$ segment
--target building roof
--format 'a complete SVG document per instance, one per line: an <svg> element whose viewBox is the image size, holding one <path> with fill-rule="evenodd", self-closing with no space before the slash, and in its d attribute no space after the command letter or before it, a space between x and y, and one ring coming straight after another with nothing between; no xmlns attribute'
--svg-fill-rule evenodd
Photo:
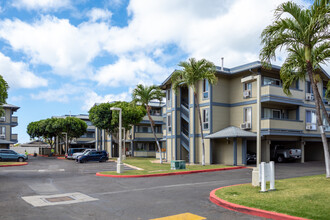
<svg viewBox="0 0 330 220"><path fill-rule="evenodd" d="M51 146L47 143L43 141L39 140L34 140L29 142L28 142L24 144L21 144L21 147L43 147L46 148L44 147L49 147Z"/></svg>
<svg viewBox="0 0 330 220"><path fill-rule="evenodd" d="M256 137L256 134L252 132L246 131L234 126L230 126L228 127L223 129L219 131L212 134L207 135L205 138L208 139L228 138L239 137Z"/></svg>
<svg viewBox="0 0 330 220"><path fill-rule="evenodd" d="M16 143L11 141L5 140L4 140L0 139L0 144L14 144Z"/></svg>
<svg viewBox="0 0 330 220"><path fill-rule="evenodd" d="M2 107L5 108L13 108L11 109L16 110L20 108L20 107L10 104L3 104Z"/></svg>
<svg viewBox="0 0 330 220"><path fill-rule="evenodd" d="M223 70L221 67L217 66L216 67L217 74L234 75L251 69L262 68L262 65L260 61L257 61L253 62L238 66L231 68L225 68L224 66ZM168 81L170 81L172 75L174 71L173 71L169 77L160 85L160 87L164 86ZM281 66L271 64L271 69L280 70L281 68ZM320 66L321 71L325 74L326 77L330 78L330 77L326 71L321 67Z"/></svg>

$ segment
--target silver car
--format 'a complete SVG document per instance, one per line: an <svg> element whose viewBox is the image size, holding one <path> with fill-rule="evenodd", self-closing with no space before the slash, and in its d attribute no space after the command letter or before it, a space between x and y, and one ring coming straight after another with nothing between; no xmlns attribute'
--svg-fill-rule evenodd
<svg viewBox="0 0 330 220"><path fill-rule="evenodd" d="M82 152L79 152L75 153L72 155L72 159L76 160L77 158L78 160L78 157L94 149L87 149Z"/></svg>

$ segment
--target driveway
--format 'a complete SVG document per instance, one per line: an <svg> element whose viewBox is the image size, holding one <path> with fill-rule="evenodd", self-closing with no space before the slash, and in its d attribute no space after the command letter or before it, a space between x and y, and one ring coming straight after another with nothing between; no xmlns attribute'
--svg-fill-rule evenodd
<svg viewBox="0 0 330 220"><path fill-rule="evenodd" d="M95 176L96 171L109 170L115 170L116 162L78 164L73 161L61 160L50 158L30 158L28 166L0 168L0 191L1 195L0 208L2 218L9 219L115 219L151 219L186 213L190 213L210 219L262 219L255 217L230 211L222 208L210 202L208 198L211 190L223 186L242 183L247 183L251 181L251 169L246 169L195 174L163 177L123 179L99 177ZM96 200L87 202L36 207L26 202L21 197L54 195L78 192ZM276 165L276 178L284 178L325 173L323 163L316 162L301 164L284 164Z"/></svg>

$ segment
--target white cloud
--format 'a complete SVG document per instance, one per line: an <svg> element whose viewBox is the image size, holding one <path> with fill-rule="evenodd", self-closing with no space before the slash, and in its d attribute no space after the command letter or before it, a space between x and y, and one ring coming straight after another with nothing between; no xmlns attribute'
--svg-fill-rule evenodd
<svg viewBox="0 0 330 220"><path fill-rule="evenodd" d="M31 98L37 100L44 100L48 102L53 102L68 103L74 95L81 94L84 90L85 89L77 86L73 86L70 84L66 84L57 89L50 89L46 91L41 91L37 94L31 94Z"/></svg>
<svg viewBox="0 0 330 220"><path fill-rule="evenodd" d="M88 12L87 15L93 23L94 22L95 22L99 20L102 21L109 21L112 15L112 13L106 9L105 10L103 9L98 8L94 8Z"/></svg>
<svg viewBox="0 0 330 220"><path fill-rule="evenodd" d="M84 105L82 106L82 110L87 111L96 103L103 103L115 101L131 101L131 92L125 92L118 94L109 94L102 96L103 95L98 95L97 93L93 91L89 91L89 92L85 94L84 101Z"/></svg>
<svg viewBox="0 0 330 220"><path fill-rule="evenodd" d="M88 64L101 52L101 43L105 41L106 39L105 33L108 28L105 23L83 23L77 27L69 23L69 20L48 16L44 16L40 20L30 24L17 20L4 20L0 22L0 37L8 41L12 48L16 51L23 51L30 58L32 63L37 64L46 64L52 67L54 73L63 76L72 76L76 78L85 78L92 72L91 68Z"/></svg>
<svg viewBox="0 0 330 220"><path fill-rule="evenodd" d="M70 0L14 0L12 4L15 7L20 9L35 10L40 10L45 11L52 10L56 10L60 8L70 7Z"/></svg>
<svg viewBox="0 0 330 220"><path fill-rule="evenodd" d="M169 70L156 63L154 60L141 54L134 57L120 57L116 63L109 65L103 67L98 70L94 79L99 82L100 85L105 85L113 87L130 86L134 86L140 83L147 84L159 83L167 77Z"/></svg>
<svg viewBox="0 0 330 220"><path fill-rule="evenodd" d="M4 78L7 82L11 88L15 89L16 88L34 88L38 87L47 86L48 83L46 79L37 76L29 70L28 65L22 62L15 62L11 60L11 59L0 52L0 73Z"/></svg>

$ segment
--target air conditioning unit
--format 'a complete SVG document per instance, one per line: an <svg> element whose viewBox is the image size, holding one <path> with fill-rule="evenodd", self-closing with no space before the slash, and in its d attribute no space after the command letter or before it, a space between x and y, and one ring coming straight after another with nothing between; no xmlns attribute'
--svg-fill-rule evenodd
<svg viewBox="0 0 330 220"><path fill-rule="evenodd" d="M312 124L308 124L310 123L306 124L306 130L313 130L313 128Z"/></svg>
<svg viewBox="0 0 330 220"><path fill-rule="evenodd" d="M314 97L312 93L306 93L306 95L305 100L308 101L313 101L314 99Z"/></svg>
<svg viewBox="0 0 330 220"><path fill-rule="evenodd" d="M244 130L251 129L251 123L249 122L244 122L246 123L242 123L240 126L240 128Z"/></svg>
<svg viewBox="0 0 330 220"><path fill-rule="evenodd" d="M0 117L0 121L4 121L3 122L5 121L5 117Z"/></svg>
<svg viewBox="0 0 330 220"><path fill-rule="evenodd" d="M5 134L0 134L0 139L5 139Z"/></svg>
<svg viewBox="0 0 330 220"><path fill-rule="evenodd" d="M251 96L251 90L245 90L243 93L243 97L246 98L252 97Z"/></svg>

